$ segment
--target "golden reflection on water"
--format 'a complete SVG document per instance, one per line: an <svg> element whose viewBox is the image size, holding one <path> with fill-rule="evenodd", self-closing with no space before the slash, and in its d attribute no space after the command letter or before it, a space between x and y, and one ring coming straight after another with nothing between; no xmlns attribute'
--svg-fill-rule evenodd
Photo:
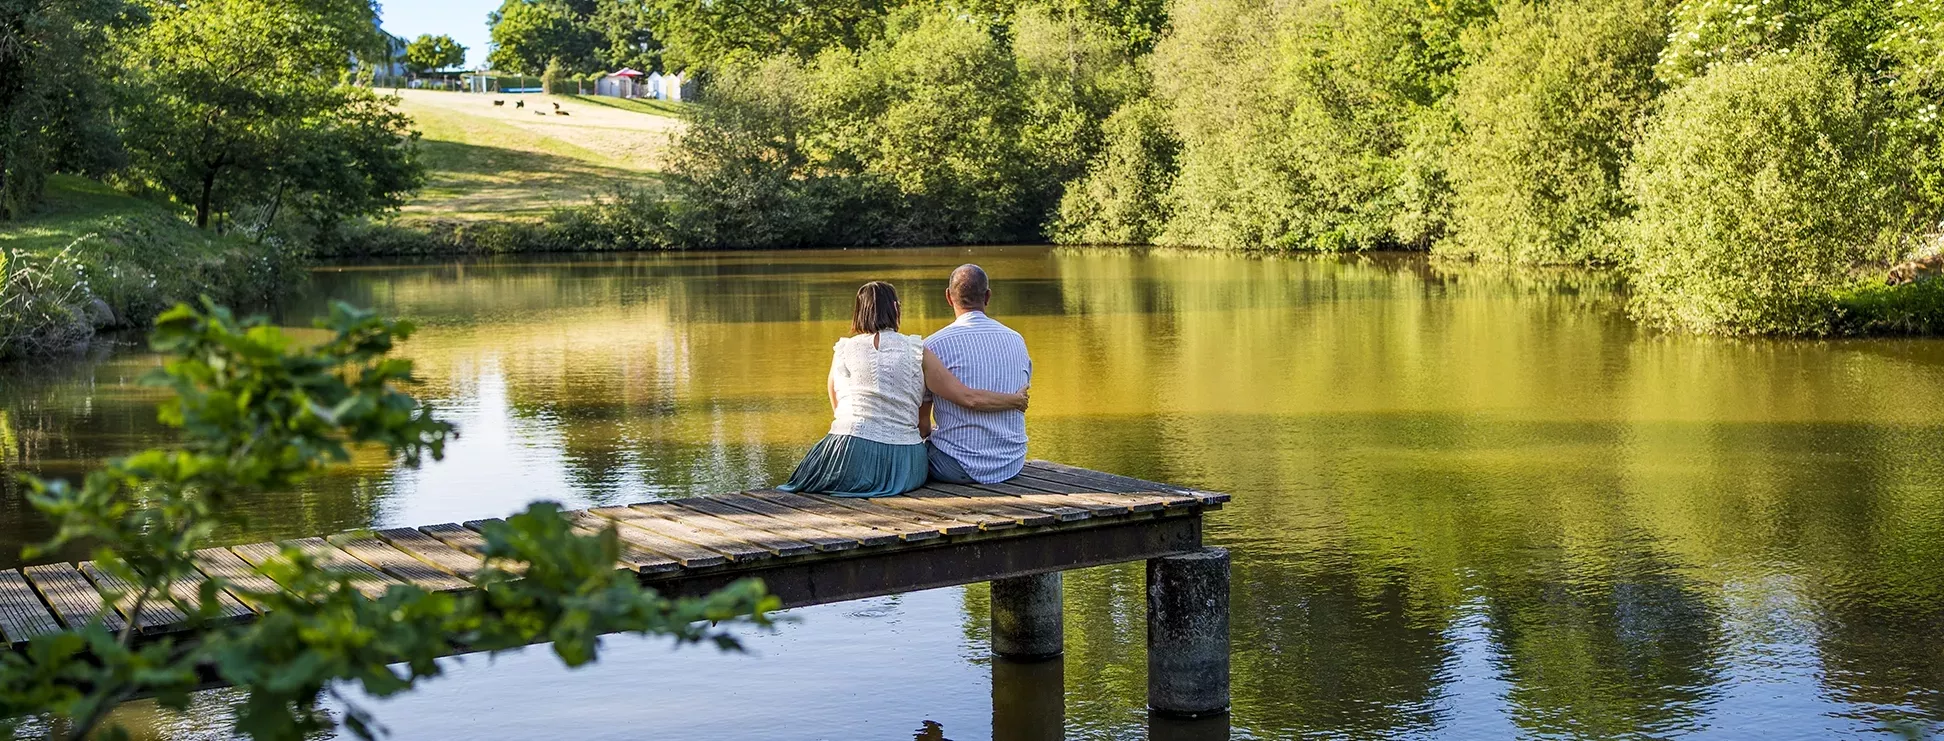
<svg viewBox="0 0 1944 741"><path fill-rule="evenodd" d="M536 497L593 505L774 484L828 423L821 381L858 283L885 278L901 288L908 332L928 333L951 319L941 293L950 267L976 259L996 278L993 315L1025 334L1037 364L1029 426L1036 457L1236 492L1236 502L1210 522L1210 539L1235 549L1235 732L1262 738L1304 734L1461 737L1726 735L1755 726L1813 737L1936 729L1944 713L1944 581L1943 342L1914 340L1817 342L1739 341L1653 335L1624 320L1622 288L1608 274L1511 270L1433 263L1419 257L1273 258L1193 252L985 247L981 249L601 256L324 269L286 317L315 315L329 296L414 319L423 329L407 346L434 397L464 431L446 462L407 472L370 453L306 491L250 503L251 526L224 536L236 541L501 515ZM129 353L0 377L0 465L71 475L96 459L163 440L152 420L153 393L127 385L153 359ZM1069 575L1064 727L1070 737L1119 738L1144 732L1141 573L1137 564ZM984 590L969 587L954 620L922 629L961 633L967 658L983 643ZM6 497L6 546L45 535L21 503ZM710 738L776 736L729 723ZM993 720L1000 725L1046 715L1038 705ZM946 724L951 739L991 733Z"/></svg>

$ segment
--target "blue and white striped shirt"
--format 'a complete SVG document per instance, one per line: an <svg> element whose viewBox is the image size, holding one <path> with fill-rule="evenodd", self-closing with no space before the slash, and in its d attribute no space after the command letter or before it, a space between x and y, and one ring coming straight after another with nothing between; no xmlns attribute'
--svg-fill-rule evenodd
<svg viewBox="0 0 1944 741"><path fill-rule="evenodd" d="M924 344L963 384L976 389L1006 393L1017 392L1031 380L1032 364L1023 339L1018 333L978 311L961 314L956 321L931 335ZM930 440L941 451L960 463L966 474L982 484L1008 480L1021 472L1026 456L1027 440L1023 411L973 412L941 398L934 398L935 429Z"/></svg>

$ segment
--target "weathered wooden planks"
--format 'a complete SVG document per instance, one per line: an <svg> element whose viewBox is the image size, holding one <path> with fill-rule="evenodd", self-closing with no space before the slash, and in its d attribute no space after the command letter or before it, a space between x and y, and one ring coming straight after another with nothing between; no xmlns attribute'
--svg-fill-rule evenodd
<svg viewBox="0 0 1944 741"><path fill-rule="evenodd" d="M768 501L897 534L903 540L910 541L980 532L979 523L919 513L872 503L868 500L854 500L832 497L797 494L770 490L748 492L747 497Z"/></svg>
<svg viewBox="0 0 1944 741"><path fill-rule="evenodd" d="M67 562L26 567L21 571L65 626L70 629L83 627L98 617L109 631L121 631L126 624L119 612L109 608L104 598L77 568Z"/></svg>
<svg viewBox="0 0 1944 741"><path fill-rule="evenodd" d="M726 537L761 548L770 556L787 558L815 552L820 548L809 542L783 534L755 518L737 517L733 508L713 507L705 503L699 506L681 506L680 502L658 502L632 505L628 509L719 533Z"/></svg>
<svg viewBox="0 0 1944 741"><path fill-rule="evenodd" d="M62 626L42 602L32 587L17 569L0 571L0 631L8 642L17 647L38 636L59 631Z"/></svg>
<svg viewBox="0 0 1944 741"><path fill-rule="evenodd" d="M251 563L247 562L230 550L222 548L201 549L195 553L198 568L207 576L222 580L241 591L231 591L232 596L254 609L259 603L245 592L268 593L277 591L281 588L272 580L254 570Z"/></svg>
<svg viewBox="0 0 1944 741"><path fill-rule="evenodd" d="M1042 460L1034 459L1026 462L1026 472L1031 475L1054 477L1063 477L1076 483L1100 486L1102 490L1121 493L1136 492L1165 492L1193 496L1203 505L1219 505L1230 501L1231 497L1225 493L1207 491L1150 481Z"/></svg>
<svg viewBox="0 0 1944 741"><path fill-rule="evenodd" d="M674 571L683 568L699 568L718 565L727 561L726 557L712 551L658 536L645 530L621 526L613 520L584 511L566 513L578 523L578 530L585 534L593 534L610 527L614 528L622 546L621 561L628 569L644 574Z"/></svg>
<svg viewBox="0 0 1944 741"><path fill-rule="evenodd" d="M153 632L174 628L188 622L188 616L168 601L168 597L160 594L150 595L144 599L131 584L90 561L79 564L80 570L104 597L113 596L113 606L126 622L134 622L138 631ZM139 614L135 614L137 600L142 602Z"/></svg>
<svg viewBox="0 0 1944 741"><path fill-rule="evenodd" d="M606 507L591 509L592 513L615 520L623 524L624 538L630 528L641 528L662 538L681 544L681 548L695 547L719 554L731 561L746 562L771 558L774 554L762 547L716 531L702 529L694 522L659 517L654 514L654 504L637 507ZM668 555L686 560L686 556L660 551Z"/></svg>
<svg viewBox="0 0 1944 741"><path fill-rule="evenodd" d="M567 512L581 534L613 527L623 546L617 564L671 594L692 594L754 573L776 583L792 604L808 604L1010 575L1182 551L1200 543L1200 509L1218 509L1228 496L1036 461L1014 480L982 485L930 484L908 495L873 499L847 499L767 490ZM184 608L160 598L146 601L137 615L126 583L92 563L39 565L0 573L0 635L17 647L30 638L97 618L116 631L132 623L144 634L194 627ZM497 520L346 533L288 541L326 567L355 574L354 588L376 598L392 584L409 583L434 591L464 590L483 568L484 530ZM282 589L255 569L281 552L276 542L199 550L196 561L203 574L224 584L212 613L218 622L247 620L267 608L245 596ZM200 578L172 584L171 593L183 607L197 603Z"/></svg>
<svg viewBox="0 0 1944 741"><path fill-rule="evenodd" d="M252 618L255 613L227 590L219 588L213 593L216 603L210 619L223 624L243 621ZM204 606L201 599L201 586L207 579L204 574L196 573L174 582L170 589L172 596L183 604L198 607ZM229 558L235 559L232 553Z"/></svg>
<svg viewBox="0 0 1944 741"><path fill-rule="evenodd" d="M865 544L862 538L823 528L809 515L797 517L786 511L778 513L777 508L766 512L742 507L750 501L748 497L701 497L672 501L669 505L710 515L756 533L758 538L773 536L789 542L800 543L815 551L827 552L848 550ZM779 556L796 555L782 551L780 547L771 549ZM895 536L887 536L886 542L895 542Z"/></svg>
<svg viewBox="0 0 1944 741"><path fill-rule="evenodd" d="M471 579L484 565L481 555L461 550L418 530L407 528L394 528L375 531L377 536L394 547L416 558L462 579Z"/></svg>
<svg viewBox="0 0 1944 741"><path fill-rule="evenodd" d="M327 540L361 562L391 576L429 591L456 591L472 588L470 583L411 556L369 534L343 534Z"/></svg>
<svg viewBox="0 0 1944 741"><path fill-rule="evenodd" d="M775 500L751 494L711 499L715 503L770 517L794 526L829 533L839 538L851 539L862 546L879 546L905 541L919 541L939 537L940 533L934 528L914 528L907 531L890 528L883 529L846 518L846 511L834 506L827 508L816 506L816 501L798 502L799 506L791 506L788 500Z"/></svg>

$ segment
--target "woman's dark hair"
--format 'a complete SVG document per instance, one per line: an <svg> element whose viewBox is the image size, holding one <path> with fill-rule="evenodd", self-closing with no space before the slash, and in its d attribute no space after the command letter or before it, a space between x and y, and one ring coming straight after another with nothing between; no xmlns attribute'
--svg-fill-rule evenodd
<svg viewBox="0 0 1944 741"><path fill-rule="evenodd" d="M857 293L851 330L855 334L875 333L886 330L896 331L900 325L901 314L896 291L892 284L881 281L873 281L863 285Z"/></svg>

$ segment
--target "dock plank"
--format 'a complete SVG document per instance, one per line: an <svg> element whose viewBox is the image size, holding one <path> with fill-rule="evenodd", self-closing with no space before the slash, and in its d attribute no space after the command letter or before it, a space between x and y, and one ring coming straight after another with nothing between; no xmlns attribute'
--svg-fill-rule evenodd
<svg viewBox="0 0 1944 741"><path fill-rule="evenodd" d="M750 496L817 513L886 531L899 533L901 540L911 541L929 539L944 535L958 535L980 532L978 521L964 520L873 504L871 500L856 500L820 495L808 495L769 490L749 492Z"/></svg>
<svg viewBox="0 0 1944 741"><path fill-rule="evenodd" d="M60 631L60 623L41 600L33 588L18 570L0 571L0 630L8 642L17 647L36 637Z"/></svg>
<svg viewBox="0 0 1944 741"><path fill-rule="evenodd" d="M851 539L866 547L886 545L908 540L922 540L940 537L936 528L878 528L841 517L849 511L841 508L808 508L791 505L746 493L738 496L719 498L717 502L791 523L796 526L816 529L838 537Z"/></svg>
<svg viewBox="0 0 1944 741"><path fill-rule="evenodd" d="M374 531L376 535L387 543L412 556L462 579L470 580L483 566L482 556L461 550L415 529L407 528L392 528Z"/></svg>
<svg viewBox="0 0 1944 741"><path fill-rule="evenodd" d="M670 505L708 514L758 532L771 534L789 541L799 542L815 551L830 552L847 550L864 544L860 538L839 534L817 526L808 516L791 517L789 512L783 512L783 518L753 511L737 506L749 502L747 498L730 496L726 497L700 497L671 501ZM895 542L895 536L887 536L891 542ZM779 557L786 555L779 550Z"/></svg>
<svg viewBox="0 0 1944 741"><path fill-rule="evenodd" d="M68 562L25 567L21 572L35 588L65 626L72 629L83 627L98 616L109 631L121 631L126 625L120 613L110 608L103 597L78 569Z"/></svg>
<svg viewBox="0 0 1944 741"><path fill-rule="evenodd" d="M401 583L401 580L377 569L348 553L321 537L309 537L291 540L291 545L306 553L327 569L343 572L352 575L354 588L374 599L380 597L391 585Z"/></svg>
<svg viewBox="0 0 1944 741"><path fill-rule="evenodd" d="M1189 495L1144 493L1124 493L1117 491L1118 487L1109 487L1099 484L1081 484L1050 478L1038 472L1026 472L1010 480L1006 484L1015 487L1059 494L1079 501L1110 502L1117 506L1125 506L1136 512L1154 511L1171 506L1186 506L1198 504L1199 500Z"/></svg>
<svg viewBox="0 0 1944 741"><path fill-rule="evenodd" d="M787 558L817 552L821 548L807 541L783 533L789 529L787 525L768 518L752 517L731 508L726 508L711 504L711 498L692 499L631 505L631 509L689 523L701 528L712 530L765 549L774 557ZM856 541L837 541L847 547L856 547ZM701 503L687 507L683 503ZM842 550L843 546L829 549Z"/></svg>
<svg viewBox="0 0 1944 741"><path fill-rule="evenodd" d="M821 496L817 494L798 494L861 512L880 513L890 518L899 515L927 523L934 521L944 535L958 535L969 532L964 525L972 525L971 533L982 531L1001 531L1019 526L1019 517L957 508L950 502L939 502L916 496L879 496L866 500L853 500L839 496Z"/></svg>
<svg viewBox="0 0 1944 741"><path fill-rule="evenodd" d="M246 621L256 614L227 590L218 587L213 594L217 603L210 619L219 624L231 624ZM194 572L177 580L170 585L170 594L182 604L198 609L203 605L201 598L201 585L208 580L205 574L198 572ZM235 555L229 554L233 560Z"/></svg>
<svg viewBox="0 0 1944 741"><path fill-rule="evenodd" d="M472 555L480 559L478 568L483 570L486 566L485 557L486 540L477 529L456 523L445 523L418 527L419 532L463 553ZM494 566L513 575L524 574L525 564L501 561ZM474 524L482 524L487 520L476 520Z"/></svg>
<svg viewBox="0 0 1944 741"><path fill-rule="evenodd" d="M1069 477L1078 481L1112 485L1117 487L1111 490L1123 493L1160 492L1183 494L1195 497L1205 505L1219 505L1232 500L1229 494L1161 483L1043 460L1033 459L1026 462L1026 470L1035 474L1052 474Z"/></svg>
<svg viewBox="0 0 1944 741"><path fill-rule="evenodd" d="M79 563L79 569L96 587L103 596L116 595L112 604L125 621L133 622L139 632L156 632L167 629L182 629L189 621L189 617L169 601L168 597L159 593L152 595L142 604L139 615L134 614L136 602L139 596L134 585L102 568L93 561Z"/></svg>
<svg viewBox="0 0 1944 741"><path fill-rule="evenodd" d="M763 547L719 531L705 529L697 522L671 519L656 515L654 505L637 505L629 507L603 507L590 510L594 514L616 520L627 526L643 529L663 537L719 553L732 561L743 562L762 560L774 557L773 553Z"/></svg>
<svg viewBox="0 0 1944 741"><path fill-rule="evenodd" d="M658 573L718 565L728 560L722 555L676 542L669 542L649 532L635 528L622 527L613 520L585 511L566 512L577 524L577 531L586 535L593 535L609 527L614 527L621 545L621 559L628 569L643 573ZM687 560L666 552L664 548L695 557ZM661 547L650 547L651 543Z"/></svg>
<svg viewBox="0 0 1944 741"><path fill-rule="evenodd" d="M1033 508L1055 517L1058 522L1070 522L1091 519L1097 512L1103 516L1110 516L1125 513L1121 508L1105 506L1093 501L1060 495L1034 492L1020 493L999 492L977 487L937 482L931 482L923 488L955 495L1002 502L1010 505Z"/></svg>
<svg viewBox="0 0 1944 741"><path fill-rule="evenodd" d="M236 588L229 591L231 595L254 610L260 611L261 602L241 592L267 593L280 590L280 586L266 576L256 571L253 564L245 560L231 550L223 548L208 548L195 551L196 566L207 576Z"/></svg>
<svg viewBox="0 0 1944 741"><path fill-rule="evenodd" d="M371 533L340 534L327 540L351 556L390 576L432 592L460 591L472 588L470 583L411 556L381 540Z"/></svg>
<svg viewBox="0 0 1944 741"><path fill-rule="evenodd" d="M966 485L974 489L1036 498L1045 496L1056 497L1072 506L1088 509L1095 517L1122 516L1136 511L1130 502L1088 494L1038 489L1023 485L1027 480L1016 478L1007 482Z"/></svg>
<svg viewBox="0 0 1944 741"><path fill-rule="evenodd" d="M941 505L955 510L1004 518L1010 521L1013 526L1039 527L1060 521L1058 515L1021 503L1005 501L997 497L985 498L959 496L926 486L897 497L884 497L886 505L900 506L907 502L917 502L929 505Z"/></svg>

